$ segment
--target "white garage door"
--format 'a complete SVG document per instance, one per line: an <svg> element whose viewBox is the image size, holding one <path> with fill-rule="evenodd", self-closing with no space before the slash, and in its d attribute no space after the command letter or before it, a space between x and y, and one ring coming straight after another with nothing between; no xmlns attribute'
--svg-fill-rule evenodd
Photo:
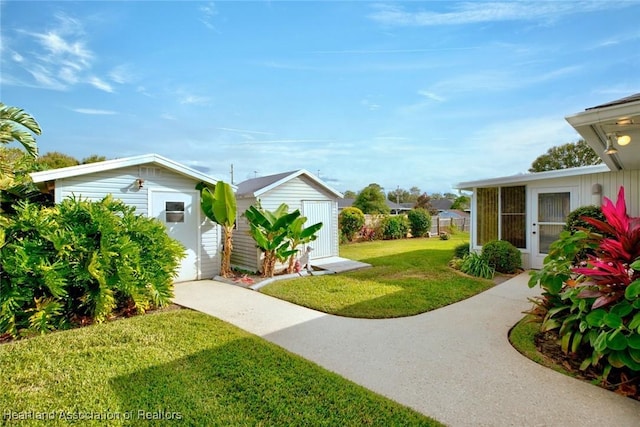
<svg viewBox="0 0 640 427"><path fill-rule="evenodd" d="M180 269L175 281L180 282L198 279L198 271L199 247L198 243L199 205L198 193L182 192L170 192L150 190L151 208L151 215L166 225L168 235L179 241L186 249L186 256L182 261Z"/></svg>
<svg viewBox="0 0 640 427"><path fill-rule="evenodd" d="M302 201L302 215L308 218L305 227L319 222L323 222L323 226L317 234L318 238L309 244L314 250L310 254L312 259L334 256L333 233L334 226L332 212L332 201Z"/></svg>

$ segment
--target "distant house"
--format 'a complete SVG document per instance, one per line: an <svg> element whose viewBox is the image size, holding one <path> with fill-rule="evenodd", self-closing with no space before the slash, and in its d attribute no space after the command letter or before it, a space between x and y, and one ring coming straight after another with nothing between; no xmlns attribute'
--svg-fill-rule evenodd
<svg viewBox="0 0 640 427"><path fill-rule="evenodd" d="M238 214L237 229L234 233L233 243L234 247L231 260L232 264L236 267L252 271L258 271L261 265L261 254L249 233L250 227L243 214L249 207L258 203L266 210L275 210L281 203L287 203L290 212L299 209L303 216L307 217L307 226L321 221L324 227L319 231L317 240L313 241L310 245L314 249L311 253L312 260L339 256L338 215L338 205L342 198L342 194L330 187L317 177L304 169L251 179L238 184L237 197Z"/></svg>
<svg viewBox="0 0 640 427"><path fill-rule="evenodd" d="M201 211L199 193L194 187L201 181L214 186L217 181L212 177L156 154L147 154L139 156L118 159L32 173L32 180L45 192L53 192L56 204L70 196L96 201L100 200L109 194L136 209L136 213L157 219L164 223L170 236L182 243L186 249L186 257L182 261L176 281L187 281L213 277L219 272L221 235L220 227L208 220Z"/></svg>
<svg viewBox="0 0 640 427"><path fill-rule="evenodd" d="M565 223L568 214L580 206L589 205L600 205L604 196L615 201L620 185L625 187L628 212L630 216L640 216L640 93L588 109L565 118L600 156L605 164L599 165L462 182L456 188L472 191L471 249L480 250L485 243L497 239L509 241L522 251L524 268L541 268L551 243L556 240Z"/></svg>

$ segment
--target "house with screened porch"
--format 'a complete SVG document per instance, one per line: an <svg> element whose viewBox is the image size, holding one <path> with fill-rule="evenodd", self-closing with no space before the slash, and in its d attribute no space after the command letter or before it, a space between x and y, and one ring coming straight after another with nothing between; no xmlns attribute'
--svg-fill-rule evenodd
<svg viewBox="0 0 640 427"><path fill-rule="evenodd" d="M555 241L562 230L569 213L580 206L591 205L600 206L604 196L615 201L620 187L624 185L628 212L630 216L640 216L640 93L600 105L566 117L567 121L600 156L603 162L599 165L462 182L457 185L458 189L472 191L471 226L470 246L472 250L479 251L485 243L497 239L509 241L522 251L523 268L541 268L551 243Z"/></svg>

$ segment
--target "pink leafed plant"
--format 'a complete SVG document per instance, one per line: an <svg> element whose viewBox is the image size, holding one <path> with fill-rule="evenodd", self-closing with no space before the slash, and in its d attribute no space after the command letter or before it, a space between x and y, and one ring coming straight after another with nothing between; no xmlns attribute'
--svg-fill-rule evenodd
<svg viewBox="0 0 640 427"><path fill-rule="evenodd" d="M625 290L631 283L640 278L640 272L633 269L630 265L640 258L640 217L629 217L627 213L624 187L620 187L616 204L605 197L602 209L606 221L585 217L583 219L601 231L603 235L594 235L600 241L595 255L589 255L587 267L572 268L572 272L585 276L586 280L578 285L585 288L580 292L580 297L587 298L596 298L591 309L605 306L624 298Z"/></svg>

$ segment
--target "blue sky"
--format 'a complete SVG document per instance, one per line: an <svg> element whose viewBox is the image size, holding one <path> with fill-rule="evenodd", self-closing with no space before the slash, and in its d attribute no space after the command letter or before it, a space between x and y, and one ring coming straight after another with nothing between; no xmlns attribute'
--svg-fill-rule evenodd
<svg viewBox="0 0 640 427"><path fill-rule="evenodd" d="M112 158L155 152L229 182L232 163L236 183L248 178L304 168L317 174L338 191L357 190L376 182L388 191L416 186L429 193L450 191L457 182L526 172L534 159L551 147L579 139L563 117L640 91L640 1L459 2L265 2L136 2L0 1L2 47L0 85L2 103L23 108L35 116L44 131L38 141L41 153L57 150L80 158L96 153Z"/></svg>

